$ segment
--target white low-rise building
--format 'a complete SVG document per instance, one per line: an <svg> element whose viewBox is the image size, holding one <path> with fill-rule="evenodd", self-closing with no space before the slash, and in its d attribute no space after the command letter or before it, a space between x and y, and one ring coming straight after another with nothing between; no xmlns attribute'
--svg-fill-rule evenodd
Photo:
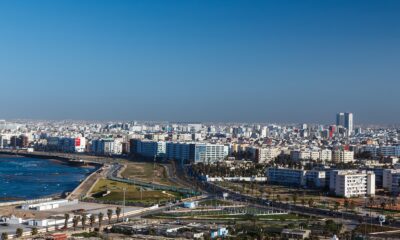
<svg viewBox="0 0 400 240"><path fill-rule="evenodd" d="M33 219L28 221L28 225L31 226L44 227L57 226L55 225L63 226L65 223L65 219L61 217L57 218L41 219ZM72 218L70 218L68 222L71 222L72 220Z"/></svg>
<svg viewBox="0 0 400 240"><path fill-rule="evenodd" d="M53 209L68 205L78 204L78 200L72 200L60 199L62 200L57 200L39 203L33 204L25 204L21 206L22 209L27 210L34 210L41 211Z"/></svg>

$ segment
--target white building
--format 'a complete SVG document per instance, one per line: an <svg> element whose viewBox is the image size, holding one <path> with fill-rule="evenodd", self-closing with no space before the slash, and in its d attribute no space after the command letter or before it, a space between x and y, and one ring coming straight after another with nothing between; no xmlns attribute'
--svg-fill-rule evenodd
<svg viewBox="0 0 400 240"><path fill-rule="evenodd" d="M65 219L62 217L58 218L40 219L32 219L28 221L28 225L31 226L44 227L57 226L55 225L62 226L65 224ZM72 218L71 218L67 221L70 222L72 221Z"/></svg>
<svg viewBox="0 0 400 240"><path fill-rule="evenodd" d="M280 150L277 148L272 147L270 148L259 148L257 152L257 159L256 159L258 163L267 163L275 159L280 154Z"/></svg>
<svg viewBox="0 0 400 240"><path fill-rule="evenodd" d="M116 155L122 154L122 142L109 138L110 139L103 139L93 140L92 143L92 152L103 155L114 154L118 154Z"/></svg>
<svg viewBox="0 0 400 240"><path fill-rule="evenodd" d="M345 197L347 198L360 196L373 195L375 194L375 175L373 172L369 172L356 170L335 170L330 172L330 190L337 196Z"/></svg>
<svg viewBox="0 0 400 240"><path fill-rule="evenodd" d="M348 135L352 135L353 131L353 113L346 113L344 114L345 120L344 126L347 130Z"/></svg>
<svg viewBox="0 0 400 240"><path fill-rule="evenodd" d="M227 146L220 144L197 143L196 143L194 147L194 163L200 163L198 162L206 163L210 163L224 160L227 155L228 157L229 151L229 146Z"/></svg>
<svg viewBox="0 0 400 240"><path fill-rule="evenodd" d="M39 203L33 204L25 204L21 206L22 209L27 210L32 210L41 211L53 209L58 208L62 206L64 206L78 204L78 200L73 200L59 199L61 200L57 200Z"/></svg>
<svg viewBox="0 0 400 240"><path fill-rule="evenodd" d="M324 149L320 151L320 160L324 162L328 162L332 161L332 151L328 149Z"/></svg>

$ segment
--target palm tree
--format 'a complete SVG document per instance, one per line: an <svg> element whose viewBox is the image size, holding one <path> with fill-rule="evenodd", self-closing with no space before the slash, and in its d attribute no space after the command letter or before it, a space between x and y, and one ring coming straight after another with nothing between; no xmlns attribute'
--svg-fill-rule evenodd
<svg viewBox="0 0 400 240"><path fill-rule="evenodd" d="M111 222L111 220L113 212L112 209L108 209L107 211L108 221L109 225Z"/></svg>
<svg viewBox="0 0 400 240"><path fill-rule="evenodd" d="M93 226L96 220L96 216L93 214L91 214L89 219L90 223L90 227L93 228Z"/></svg>
<svg viewBox="0 0 400 240"><path fill-rule="evenodd" d="M335 211L338 211L340 206L340 202L335 202L334 207Z"/></svg>
<svg viewBox="0 0 400 240"><path fill-rule="evenodd" d="M68 213L65 213L64 215L65 223L64 221L64 225L65 231L68 227L68 223L70 216Z"/></svg>
<svg viewBox="0 0 400 240"><path fill-rule="evenodd" d="M308 203L309 207L313 207L314 203L314 199L310 198L308 201Z"/></svg>
<svg viewBox="0 0 400 240"><path fill-rule="evenodd" d="M386 202L384 201L382 201L380 205L383 211L385 210L386 206Z"/></svg>
<svg viewBox="0 0 400 240"><path fill-rule="evenodd" d="M102 223L104 216L104 215L101 211L98 215L99 228L99 232L101 229Z"/></svg>
<svg viewBox="0 0 400 240"><path fill-rule="evenodd" d="M116 208L117 222L119 221L119 219L122 209L119 207Z"/></svg>
<svg viewBox="0 0 400 240"><path fill-rule="evenodd" d="M302 206L305 206L306 202L304 198L302 198L301 201Z"/></svg>
<svg viewBox="0 0 400 240"><path fill-rule="evenodd" d="M1 234L1 239L3 240L7 240L8 238L8 233L4 232Z"/></svg>
<svg viewBox="0 0 400 240"><path fill-rule="evenodd" d="M356 206L355 202L354 201L350 201L349 204L349 208L352 210L354 210Z"/></svg>
<svg viewBox="0 0 400 240"><path fill-rule="evenodd" d="M81 218L82 229L85 230L87 218L87 215L85 214L83 214Z"/></svg>
<svg viewBox="0 0 400 240"><path fill-rule="evenodd" d="M344 206L346 210L347 211L349 207L349 200L347 199L345 199L344 204Z"/></svg>
<svg viewBox="0 0 400 240"><path fill-rule="evenodd" d="M16 235L18 238L22 237L23 233L23 229L21 228L17 228L16 231Z"/></svg>
<svg viewBox="0 0 400 240"><path fill-rule="evenodd" d="M73 221L73 227L75 232L77 226L78 226L80 219L80 217L78 216L74 216Z"/></svg>
<svg viewBox="0 0 400 240"><path fill-rule="evenodd" d="M38 229L36 228L32 228L31 233L31 235L37 235L38 233Z"/></svg>
<svg viewBox="0 0 400 240"><path fill-rule="evenodd" d="M294 194L292 197L293 203L295 206L298 198L297 194Z"/></svg>
<svg viewBox="0 0 400 240"><path fill-rule="evenodd" d="M375 199L372 197L370 197L368 201L368 202L370 206L371 209L375 204Z"/></svg>
<svg viewBox="0 0 400 240"><path fill-rule="evenodd" d="M391 200L391 205L393 208L397 206L397 198L395 197L394 196Z"/></svg>

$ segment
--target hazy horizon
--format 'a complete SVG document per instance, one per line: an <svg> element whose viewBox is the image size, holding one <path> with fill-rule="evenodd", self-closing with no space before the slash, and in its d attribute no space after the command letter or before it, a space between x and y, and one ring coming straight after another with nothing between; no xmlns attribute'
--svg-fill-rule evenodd
<svg viewBox="0 0 400 240"><path fill-rule="evenodd" d="M400 110L398 106L400 66L400 2L396 1L167 1L100 1L12 1L0 3L0 64L1 102L0 119L88 119L102 121L113 119L136 119L142 121L227 122L253 122L334 123L336 112L354 112L354 124L400 124Z"/></svg>

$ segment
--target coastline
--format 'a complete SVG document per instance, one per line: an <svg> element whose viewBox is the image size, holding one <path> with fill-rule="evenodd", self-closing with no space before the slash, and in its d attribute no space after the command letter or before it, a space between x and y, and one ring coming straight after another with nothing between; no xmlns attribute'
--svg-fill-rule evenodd
<svg viewBox="0 0 400 240"><path fill-rule="evenodd" d="M71 167L88 168L93 169L85 175L84 179L71 190L66 190L61 193L57 193L41 196L40 199L54 199L68 197L73 192L80 188L83 182L84 182L100 169L104 165L99 163L93 162L86 162L74 161L73 159L59 156L39 154L22 153L18 153L14 154L9 152L0 151L0 162L2 158L25 158L42 159L48 161L56 162L59 164L71 166ZM20 198L11 196L4 199L0 199L0 204L5 204L14 202L29 201L33 201L37 198L28 199Z"/></svg>

